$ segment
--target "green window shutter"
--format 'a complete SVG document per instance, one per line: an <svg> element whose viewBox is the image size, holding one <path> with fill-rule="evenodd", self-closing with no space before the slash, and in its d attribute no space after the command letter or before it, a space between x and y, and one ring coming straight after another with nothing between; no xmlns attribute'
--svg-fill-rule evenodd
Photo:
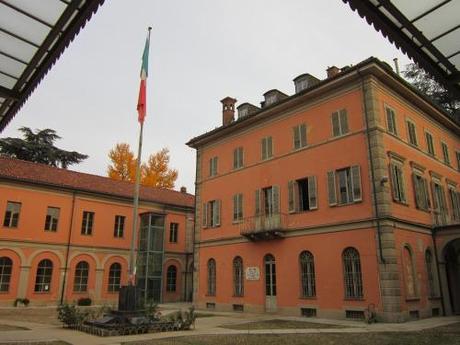
<svg viewBox="0 0 460 345"><path fill-rule="evenodd" d="M417 176L419 176L417 174L413 173L412 174L413 186L415 199L416 203L416 207L419 209L424 209L423 204L423 200L421 184Z"/></svg>
<svg viewBox="0 0 460 345"><path fill-rule="evenodd" d="M307 145L307 134L306 125L304 124L303 123L300 127L300 132L301 146L303 147Z"/></svg>
<svg viewBox="0 0 460 345"><path fill-rule="evenodd" d="M391 163L389 167L390 167L390 175L393 199L397 201L400 201L399 193L398 188L398 182L397 169L396 165Z"/></svg>
<svg viewBox="0 0 460 345"><path fill-rule="evenodd" d="M441 212L446 215L448 215L448 211L446 201L445 191L443 186L440 186L441 194Z"/></svg>
<svg viewBox="0 0 460 345"><path fill-rule="evenodd" d="M238 219L238 194L237 194L233 196L233 221L239 220Z"/></svg>
<svg viewBox="0 0 460 345"><path fill-rule="evenodd" d="M353 197L353 201L361 201L362 199L361 181L360 166L356 165L351 167L352 183Z"/></svg>
<svg viewBox="0 0 460 345"><path fill-rule="evenodd" d="M262 159L263 160L267 159L267 138L263 138L261 142Z"/></svg>
<svg viewBox="0 0 460 345"><path fill-rule="evenodd" d="M439 211L439 207L440 207L438 200L438 197L436 191L436 185L434 181L431 181L431 189L433 205L433 209L437 211Z"/></svg>
<svg viewBox="0 0 460 345"><path fill-rule="evenodd" d="M255 216L260 216L261 214L261 189L257 189L255 192Z"/></svg>
<svg viewBox="0 0 460 345"><path fill-rule="evenodd" d="M316 209L318 208L317 199L317 185L316 176L311 176L309 177L308 178L308 191L309 205L309 209L311 210Z"/></svg>
<svg viewBox="0 0 460 345"><path fill-rule="evenodd" d="M407 201L406 197L405 188L405 183L404 179L403 172L402 168L398 166L397 168L398 180L398 185L400 201L402 202L406 202Z"/></svg>
<svg viewBox="0 0 460 345"><path fill-rule="evenodd" d="M273 147L272 138L271 136L267 138L267 158L271 158L273 155Z"/></svg>
<svg viewBox="0 0 460 345"><path fill-rule="evenodd" d="M340 120L341 134L345 134L349 132L348 119L347 113L346 109L342 109L341 111L340 109Z"/></svg>
<svg viewBox="0 0 460 345"><path fill-rule="evenodd" d="M239 150L239 160L238 167L241 167L239 168L243 167L244 162L243 160L244 152L242 146Z"/></svg>
<svg viewBox="0 0 460 345"><path fill-rule="evenodd" d="M294 149L296 149L300 148L301 144L300 143L300 130L299 126L295 126L294 128L293 126L293 139Z"/></svg>
<svg viewBox="0 0 460 345"><path fill-rule="evenodd" d="M337 205L336 185L335 171L328 171L327 173L328 187L328 196L329 204L330 206Z"/></svg>
<svg viewBox="0 0 460 345"><path fill-rule="evenodd" d="M431 205L430 204L430 198L428 189L428 183L426 179L424 177L423 180L423 188L425 200L425 209L427 210L429 209Z"/></svg>
<svg viewBox="0 0 460 345"><path fill-rule="evenodd" d="M208 212L207 208L208 204L207 203L203 203L202 218L202 227L205 228L208 226L207 218L208 214Z"/></svg>
<svg viewBox="0 0 460 345"><path fill-rule="evenodd" d="M238 214L238 218L239 220L243 219L244 216L243 211L243 194L239 194L238 199L238 210L239 210Z"/></svg>
<svg viewBox="0 0 460 345"><path fill-rule="evenodd" d="M332 122L333 136L335 137L340 135L340 130L339 117L339 113L337 112L333 112L332 115Z"/></svg>
<svg viewBox="0 0 460 345"><path fill-rule="evenodd" d="M214 219L214 226L220 226L221 220L220 213L221 215L221 202L220 200L216 200L214 203L214 213L213 211Z"/></svg>
<svg viewBox="0 0 460 345"><path fill-rule="evenodd" d="M233 154L233 169L237 169L238 167L238 149L234 149Z"/></svg>
<svg viewBox="0 0 460 345"><path fill-rule="evenodd" d="M296 211L295 208L294 189L294 185L295 181L289 181L288 184L288 209L289 213L293 213Z"/></svg>
<svg viewBox="0 0 460 345"><path fill-rule="evenodd" d="M272 186L272 204L273 214L279 214L280 210L279 203L279 186Z"/></svg>
<svg viewBox="0 0 460 345"><path fill-rule="evenodd" d="M392 111L390 108L386 108L386 112L387 120L388 131L395 134L394 121L393 123L394 116L393 118L392 114L393 116Z"/></svg>

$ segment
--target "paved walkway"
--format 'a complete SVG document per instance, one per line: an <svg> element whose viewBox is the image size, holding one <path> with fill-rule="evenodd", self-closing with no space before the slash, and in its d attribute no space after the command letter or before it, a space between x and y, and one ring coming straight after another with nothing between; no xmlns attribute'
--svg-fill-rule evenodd
<svg viewBox="0 0 460 345"><path fill-rule="evenodd" d="M356 333L379 332L395 332L418 331L430 328L446 325L460 321L460 317L439 317L397 324L380 323L369 325L362 322L343 320L335 320L311 318L289 317L278 315L230 313L213 313L217 316L197 318L194 330L174 332L154 333L126 336L104 337L93 336L82 332L64 329L58 326L28 322L0 319L0 324L25 327L30 330L0 331L0 344L11 342L22 342L30 344L41 341L61 340L72 344L97 345L117 345L125 342L196 335L225 334L297 334L320 333ZM254 321L272 320L275 319L309 322L344 326L346 328L322 328L288 329L240 330L225 329L218 326L232 324L242 324ZM172 311L176 306L164 306Z"/></svg>

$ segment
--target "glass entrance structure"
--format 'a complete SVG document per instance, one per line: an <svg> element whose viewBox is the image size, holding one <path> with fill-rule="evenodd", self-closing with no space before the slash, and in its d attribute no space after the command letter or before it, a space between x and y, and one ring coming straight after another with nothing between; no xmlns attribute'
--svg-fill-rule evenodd
<svg viewBox="0 0 460 345"><path fill-rule="evenodd" d="M153 213L146 213L141 215L137 261L137 285L142 292L145 302L150 302L158 303L162 301L162 285L164 245L164 230L165 216Z"/></svg>

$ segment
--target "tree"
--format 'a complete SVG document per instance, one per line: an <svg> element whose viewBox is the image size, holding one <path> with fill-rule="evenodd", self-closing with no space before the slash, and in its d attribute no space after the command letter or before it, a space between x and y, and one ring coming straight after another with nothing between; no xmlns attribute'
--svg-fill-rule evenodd
<svg viewBox="0 0 460 345"><path fill-rule="evenodd" d="M149 156L147 162L141 164L141 184L147 186L166 188L174 188L174 184L178 176L177 170L169 168L169 160L170 162L169 151L167 148L163 148L163 149ZM134 154L131 150L129 144L125 143L117 143L113 149L109 152L109 156L111 163L108 168L108 175L111 179L135 182L136 178L135 174L137 161L134 157Z"/></svg>
<svg viewBox="0 0 460 345"><path fill-rule="evenodd" d="M55 130L49 129L38 130L34 131L27 127L22 127L18 129L23 135L23 139L19 138L11 138L11 137L0 139L0 154L10 157L28 161L50 165L56 167L60 167L65 169L72 164L77 164L88 158L87 155L74 151L68 151L60 149L54 146L54 142L62 137L57 135Z"/></svg>
<svg viewBox="0 0 460 345"><path fill-rule="evenodd" d="M460 120L459 112L460 110L460 100L453 98L445 88L438 83L424 70L414 63L406 65L406 70L402 72L404 77L418 90L425 94L457 120Z"/></svg>
<svg viewBox="0 0 460 345"><path fill-rule="evenodd" d="M136 163L133 152L132 153L130 149L129 144L123 143L117 143L114 149L109 152L109 157L112 163L108 168L108 176L114 180L131 181L135 181Z"/></svg>

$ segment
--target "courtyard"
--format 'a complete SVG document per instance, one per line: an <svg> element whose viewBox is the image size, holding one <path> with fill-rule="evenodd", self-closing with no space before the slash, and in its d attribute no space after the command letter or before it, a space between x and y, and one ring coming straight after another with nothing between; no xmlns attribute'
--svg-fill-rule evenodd
<svg viewBox="0 0 460 345"><path fill-rule="evenodd" d="M223 313L198 311L195 328L189 331L167 332L111 337L99 337L72 330L62 328L56 318L56 309L51 307L42 308L36 307L27 308L0 308L0 344L40 344L61 345L70 344L103 345L107 344L142 345L156 344L161 345L198 345L263 344L267 345L276 344L298 345L303 344L351 344L355 345L368 344L388 345L393 344L440 344L445 345L460 344L460 317L442 317L426 319L397 324L381 323L368 325L360 321L337 320L295 317L289 317L273 314ZM185 308L189 305L183 304L169 304L159 306L163 316Z"/></svg>

